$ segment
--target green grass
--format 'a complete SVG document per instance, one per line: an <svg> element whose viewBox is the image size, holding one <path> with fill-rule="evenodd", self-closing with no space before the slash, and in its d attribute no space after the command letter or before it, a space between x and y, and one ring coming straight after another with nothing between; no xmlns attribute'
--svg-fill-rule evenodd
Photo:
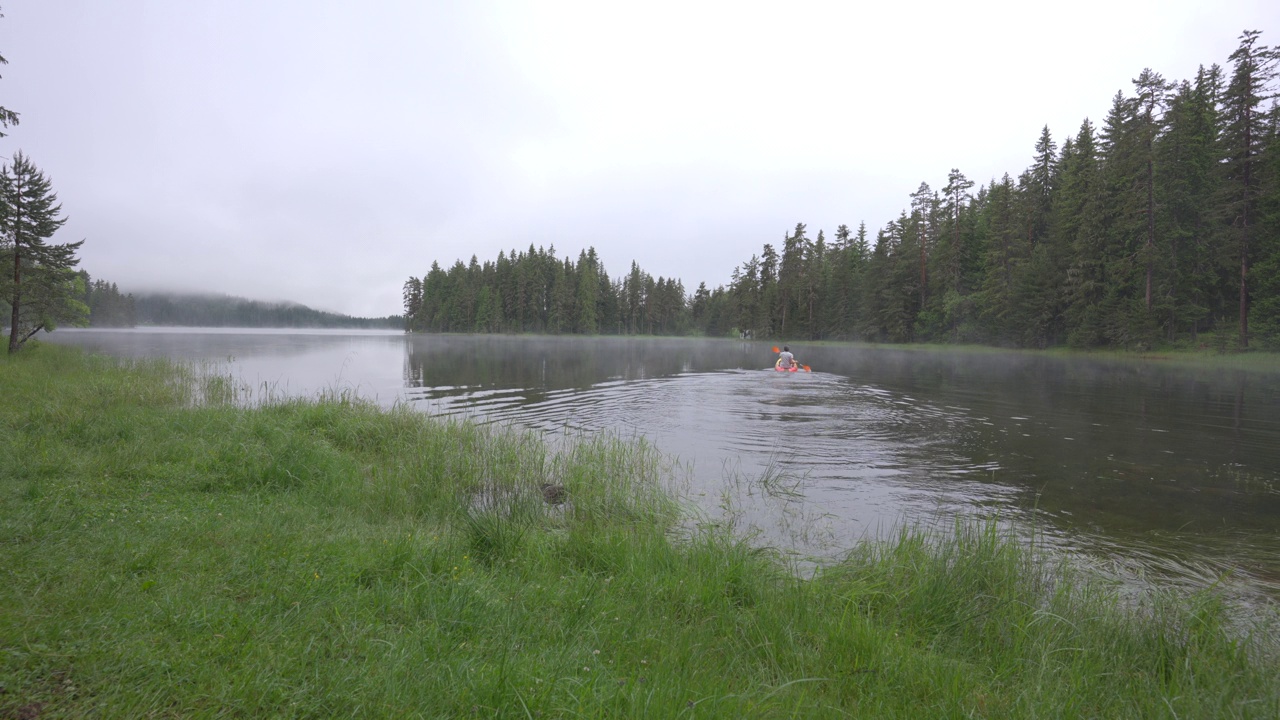
<svg viewBox="0 0 1280 720"><path fill-rule="evenodd" d="M591 438L554 452L538 437L377 408L345 396L238 409L231 382L165 362L121 362L37 344L0 363L0 718L289 717L753 717L1259 717L1280 717L1280 666L1265 629L1241 633L1213 594L1128 596L990 525L959 524L945 532L906 531L893 543L865 545L809 580L796 577L773 554L688 522L667 490L661 457L641 443ZM548 506L538 488L546 481L565 485L568 503Z"/></svg>

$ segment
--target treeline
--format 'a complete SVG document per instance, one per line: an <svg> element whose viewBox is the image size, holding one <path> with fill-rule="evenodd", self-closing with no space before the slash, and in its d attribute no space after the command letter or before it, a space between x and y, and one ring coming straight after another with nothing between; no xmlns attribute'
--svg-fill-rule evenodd
<svg viewBox="0 0 1280 720"><path fill-rule="evenodd" d="M360 318L317 310L295 303L271 303L224 295L149 293L138 295L135 299L137 324L171 326L281 328L402 328L405 320L397 315L380 318Z"/></svg>
<svg viewBox="0 0 1280 720"><path fill-rule="evenodd" d="M480 264L474 255L467 266L459 260L446 272L435 262L424 278L411 277L404 285L405 326L409 331L483 333L514 332L604 334L686 334L694 325L684 287L678 279L654 278L633 262L629 274L611 279L592 247L580 253L577 262L556 257L554 246L547 250L530 246L527 252L499 253L497 260Z"/></svg>
<svg viewBox="0 0 1280 720"><path fill-rule="evenodd" d="M737 326L785 337L839 337L891 342L950 341L1040 347L1051 345L1141 347L1176 341L1196 342L1201 331L1216 330L1218 341L1247 346L1250 336L1268 345L1280 344L1280 142L1276 142L1280 111L1262 102L1273 95L1277 52L1257 43L1258 33L1246 32L1231 59L1235 68L1228 79L1220 67L1201 68L1193 80L1171 83L1147 69L1135 81L1131 97L1118 92L1100 129L1088 120L1058 147L1046 126L1035 146L1033 163L1015 179L1007 174L972 193L973 182L953 168L940 192L922 183L905 210L869 243L864 226L855 234L842 225L829 246L821 233L811 241L802 223L783 239L781 253L769 245L737 269L726 299Z"/></svg>
<svg viewBox="0 0 1280 720"><path fill-rule="evenodd" d="M134 327L137 323L136 303L133 294L122 294L115 283L102 280L93 280L88 272L82 270L77 273L80 279L76 289L80 292L77 299L89 309L88 325L92 327Z"/></svg>
<svg viewBox="0 0 1280 720"><path fill-rule="evenodd" d="M574 261L556 259L554 249L499 255L498 261L440 268L405 283L406 324L409 330L468 332L679 333L742 333L762 337L910 342L969 342L1019 346L1135 347L1201 342L1200 334L1212 330L1219 345L1280 344L1280 109L1264 102L1275 96L1277 51L1259 43L1259 32L1247 31L1230 59L1231 69L1201 67L1194 79L1171 83L1147 69L1134 82L1131 96L1118 91L1100 127L1088 120L1059 146L1046 126L1035 144L1031 167L978 187L956 168L939 191L923 182L900 215L870 238L864 223L856 232L842 224L829 242L822 230L812 239L803 223L784 236L779 250L769 243L734 270L730 285L710 291L703 284L689 297L678 279L652 279L634 264L626 277L610 279L591 249Z"/></svg>
<svg viewBox="0 0 1280 720"><path fill-rule="evenodd" d="M283 302L271 303L217 294L143 293L138 295L122 293L114 282L92 279L88 272L81 270L76 275L72 296L75 301L87 308L89 327L134 327L138 325L206 327L402 329L404 322L403 317L362 318L316 310L300 304Z"/></svg>

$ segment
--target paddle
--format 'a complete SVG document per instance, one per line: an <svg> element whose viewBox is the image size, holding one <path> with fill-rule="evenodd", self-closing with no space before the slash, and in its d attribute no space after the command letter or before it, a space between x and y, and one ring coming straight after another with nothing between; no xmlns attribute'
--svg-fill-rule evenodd
<svg viewBox="0 0 1280 720"><path fill-rule="evenodd" d="M799 367L803 369L806 372L811 372L811 368L806 365L800 365ZM779 353L780 349L776 346L774 346L770 349L775 353Z"/></svg>

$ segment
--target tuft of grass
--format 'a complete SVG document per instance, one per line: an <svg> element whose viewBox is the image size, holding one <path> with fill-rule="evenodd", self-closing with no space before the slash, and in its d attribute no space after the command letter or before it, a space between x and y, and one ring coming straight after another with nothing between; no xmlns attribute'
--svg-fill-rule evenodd
<svg viewBox="0 0 1280 720"><path fill-rule="evenodd" d="M37 344L0 367L0 717L156 717L1280 717L1280 672L1268 627L1244 634L1230 626L1217 596L1150 593L1133 598L992 523L963 523L937 530L906 530L892 543L862 545L809 580L794 576L775 556L719 529L678 532L681 516L659 454L641 441L583 437L553 451L537 436L371 406L348 394L238 408L233 384L204 382L198 369L161 361L122 362ZM546 503L543 484L563 486L563 503Z"/></svg>

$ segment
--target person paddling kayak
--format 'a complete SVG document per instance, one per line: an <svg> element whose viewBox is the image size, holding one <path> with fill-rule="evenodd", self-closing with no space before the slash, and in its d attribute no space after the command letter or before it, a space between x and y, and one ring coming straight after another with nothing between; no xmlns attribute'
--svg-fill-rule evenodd
<svg viewBox="0 0 1280 720"><path fill-rule="evenodd" d="M779 357L775 363L775 370L782 372L797 372L802 370L805 372L811 372L809 366L800 364L796 361L794 356L790 351L789 347L785 346L780 351L777 346L773 346L771 351L779 353Z"/></svg>
<svg viewBox="0 0 1280 720"><path fill-rule="evenodd" d="M789 347L784 345L776 364L777 367L783 370L789 370L796 365L794 355L790 352Z"/></svg>

